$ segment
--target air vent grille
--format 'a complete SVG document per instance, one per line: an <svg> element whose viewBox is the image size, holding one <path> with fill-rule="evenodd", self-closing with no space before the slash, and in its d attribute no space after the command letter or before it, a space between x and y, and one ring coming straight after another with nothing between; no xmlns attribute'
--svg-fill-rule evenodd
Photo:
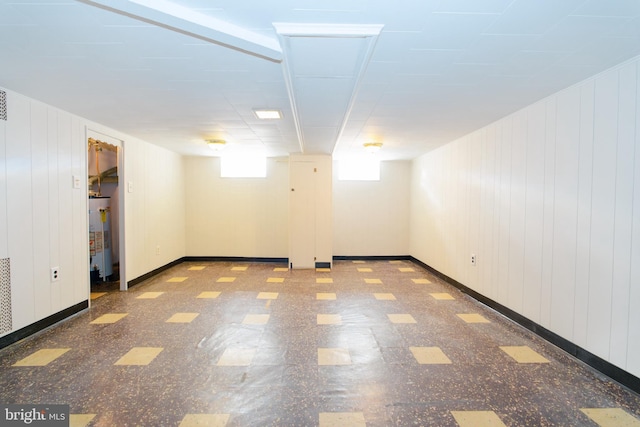
<svg viewBox="0 0 640 427"><path fill-rule="evenodd" d="M6 121L7 119L7 113L6 96L6 92L2 91L0 91L0 120L2 120Z"/></svg>
<svg viewBox="0 0 640 427"><path fill-rule="evenodd" d="M12 331L11 291L10 260L9 258L0 259L0 334Z"/></svg>

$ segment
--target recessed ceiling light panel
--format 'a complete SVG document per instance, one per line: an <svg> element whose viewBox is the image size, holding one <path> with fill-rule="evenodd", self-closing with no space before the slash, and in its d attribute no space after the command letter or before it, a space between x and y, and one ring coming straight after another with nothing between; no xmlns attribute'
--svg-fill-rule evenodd
<svg viewBox="0 0 640 427"><path fill-rule="evenodd" d="M282 114L279 110L259 109L255 109L254 112L256 116L260 119L280 119L282 118Z"/></svg>

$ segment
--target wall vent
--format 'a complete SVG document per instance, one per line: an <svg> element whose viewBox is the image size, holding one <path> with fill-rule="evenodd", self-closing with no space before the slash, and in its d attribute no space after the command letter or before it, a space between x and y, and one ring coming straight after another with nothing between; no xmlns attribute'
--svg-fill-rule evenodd
<svg viewBox="0 0 640 427"><path fill-rule="evenodd" d="M0 90L0 119L6 121L7 119L7 113L6 96L6 92Z"/></svg>
<svg viewBox="0 0 640 427"><path fill-rule="evenodd" d="M11 287L10 264L10 258L5 258L0 260L0 334L6 333L12 331L12 321L11 298Z"/></svg>

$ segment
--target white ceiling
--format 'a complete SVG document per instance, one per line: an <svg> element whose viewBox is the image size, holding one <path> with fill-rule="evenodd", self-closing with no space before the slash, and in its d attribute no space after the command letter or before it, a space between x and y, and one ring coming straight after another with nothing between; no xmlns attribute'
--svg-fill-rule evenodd
<svg viewBox="0 0 640 427"><path fill-rule="evenodd" d="M380 156L385 159L410 159L487 124L559 90L640 54L640 0L244 0L81 0L0 0L0 85L185 155L212 155L203 140L227 139L229 151L254 150L277 156L296 152L345 154L362 151L363 142L383 142ZM281 109L285 117L278 121L259 121L252 111L257 108ZM379 28L379 34L372 35L362 28Z"/></svg>

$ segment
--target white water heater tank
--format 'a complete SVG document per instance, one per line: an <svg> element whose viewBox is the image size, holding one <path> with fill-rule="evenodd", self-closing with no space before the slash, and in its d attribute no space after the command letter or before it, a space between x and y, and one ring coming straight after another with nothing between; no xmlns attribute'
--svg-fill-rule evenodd
<svg viewBox="0 0 640 427"><path fill-rule="evenodd" d="M99 276L101 280L106 281L113 273L112 257L111 250L112 246L111 241L111 222L110 197L89 197L89 235L90 271L99 271Z"/></svg>

